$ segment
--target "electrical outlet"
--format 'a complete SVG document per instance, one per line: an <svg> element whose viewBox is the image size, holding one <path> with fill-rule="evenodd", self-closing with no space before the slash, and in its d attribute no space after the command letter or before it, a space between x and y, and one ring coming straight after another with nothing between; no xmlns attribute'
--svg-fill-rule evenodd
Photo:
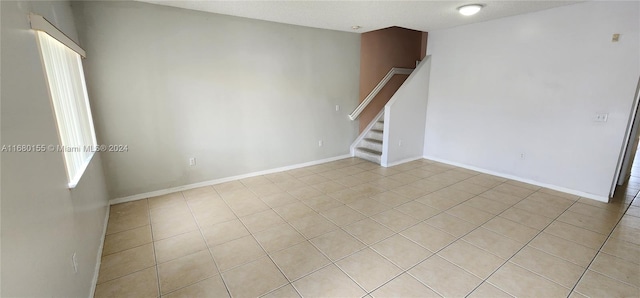
<svg viewBox="0 0 640 298"><path fill-rule="evenodd" d="M596 115L594 119L595 122L607 122L608 118L608 113L596 113Z"/></svg>
<svg viewBox="0 0 640 298"><path fill-rule="evenodd" d="M520 155L520 159L523 160L525 159L525 153L521 153Z"/></svg>
<svg viewBox="0 0 640 298"><path fill-rule="evenodd" d="M340 110L340 106L339 105L335 105L335 111L339 111Z"/></svg>
<svg viewBox="0 0 640 298"><path fill-rule="evenodd" d="M74 252L72 256L72 264L74 272L75 273L79 272L78 271L78 264L76 254L76 252Z"/></svg>
<svg viewBox="0 0 640 298"><path fill-rule="evenodd" d="M195 166L196 164L196 158L192 157L190 158L189 159L189 165L191 166Z"/></svg>
<svg viewBox="0 0 640 298"><path fill-rule="evenodd" d="M324 141L320 140L318 142L318 147L322 147L323 146L323 142Z"/></svg>

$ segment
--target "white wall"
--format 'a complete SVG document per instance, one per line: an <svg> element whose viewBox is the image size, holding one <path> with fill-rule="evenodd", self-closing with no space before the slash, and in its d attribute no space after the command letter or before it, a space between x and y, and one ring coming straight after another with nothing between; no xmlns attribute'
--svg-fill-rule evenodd
<svg viewBox="0 0 640 298"><path fill-rule="evenodd" d="M89 297L104 226L108 198L99 153L94 157L76 189L68 190L62 153L10 153L4 152L0 154L1 173L1 200L2 267L0 297ZM53 2L1 1L1 101L1 145L36 144L59 144L57 132L35 35L30 28L27 17L30 11L44 16L73 39L77 40L71 9L68 2ZM78 259L78 273L73 273L72 256L75 251Z"/></svg>
<svg viewBox="0 0 640 298"><path fill-rule="evenodd" d="M429 32L428 54L432 55L432 63L425 140L425 156L466 165L585 193L596 199L606 200L613 180L640 70L639 21L640 2L588 2L512 17L444 30ZM610 113L607 123L594 123L595 113ZM621 40L616 43L611 43L612 33L621 33Z"/></svg>
<svg viewBox="0 0 640 298"><path fill-rule="evenodd" d="M95 101L98 134L107 144L127 144L130 152L104 155L105 167L111 196L115 198L275 168L347 154L351 143L357 135L357 122L348 121L347 115L358 104L359 61L360 39L358 34L308 28L133 2L98 2L74 2L74 11L81 22L80 38L89 56L86 66L89 94ZM196 157L198 165L194 167L189 166L188 157ZM335 105L340 105L340 112L335 112ZM324 146L317 146L322 138Z"/></svg>
<svg viewBox="0 0 640 298"><path fill-rule="evenodd" d="M427 100L429 89L430 57L427 57L419 64L396 93L392 97L385 106L385 122L382 163L383 166L391 166L412 159L420 158L423 156Z"/></svg>

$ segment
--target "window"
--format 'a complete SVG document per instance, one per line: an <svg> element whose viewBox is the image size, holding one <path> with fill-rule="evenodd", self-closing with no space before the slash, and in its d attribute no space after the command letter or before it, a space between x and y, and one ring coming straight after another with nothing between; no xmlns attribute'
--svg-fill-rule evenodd
<svg viewBox="0 0 640 298"><path fill-rule="evenodd" d="M41 16L31 15L32 28L37 30L37 36L55 117L61 146L57 148L63 154L69 184L69 188L74 188L77 184L89 163L96 149L97 145L85 82L81 58L84 54L83 50Z"/></svg>

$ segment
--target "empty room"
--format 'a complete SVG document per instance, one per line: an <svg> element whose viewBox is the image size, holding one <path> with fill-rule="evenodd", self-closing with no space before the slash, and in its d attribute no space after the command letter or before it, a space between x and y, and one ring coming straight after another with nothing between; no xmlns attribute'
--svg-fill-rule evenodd
<svg viewBox="0 0 640 298"><path fill-rule="evenodd" d="M640 297L640 160L637 156L640 133L640 1L119 1L4 1L0 1L0 297Z"/></svg>

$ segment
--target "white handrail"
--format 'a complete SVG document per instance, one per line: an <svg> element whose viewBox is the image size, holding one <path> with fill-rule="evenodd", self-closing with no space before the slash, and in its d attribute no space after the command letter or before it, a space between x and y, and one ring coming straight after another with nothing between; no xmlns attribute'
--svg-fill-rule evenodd
<svg viewBox="0 0 640 298"><path fill-rule="evenodd" d="M405 75L410 75L413 69L406 68L399 68L393 67L385 76L375 87L371 92L356 108L349 116L350 120L354 120L358 118L360 114L368 105L379 92L388 82L394 75L398 74Z"/></svg>

